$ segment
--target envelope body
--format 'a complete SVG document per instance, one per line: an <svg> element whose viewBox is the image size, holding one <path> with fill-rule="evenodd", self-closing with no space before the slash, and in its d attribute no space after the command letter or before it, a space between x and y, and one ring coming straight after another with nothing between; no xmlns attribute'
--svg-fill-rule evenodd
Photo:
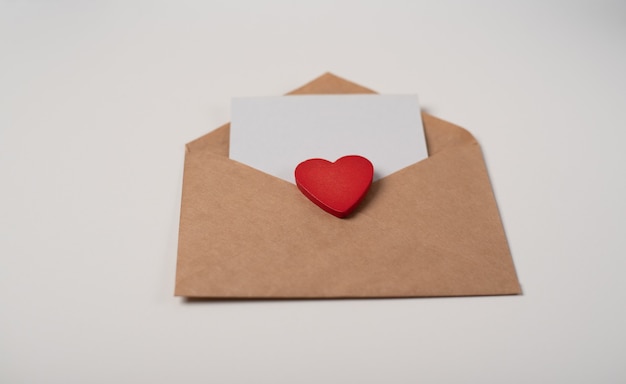
<svg viewBox="0 0 626 384"><path fill-rule="evenodd" d="M520 294L521 290L481 151L475 139L466 130L427 114L422 115L430 157L373 183L366 198L349 218L339 219L323 211L306 199L294 185L228 158L229 128L227 124L188 144L186 148L183 182L175 295L193 298L348 298L454 296ZM291 93L291 97L301 94L373 93L368 89L330 74L325 74Z"/></svg>

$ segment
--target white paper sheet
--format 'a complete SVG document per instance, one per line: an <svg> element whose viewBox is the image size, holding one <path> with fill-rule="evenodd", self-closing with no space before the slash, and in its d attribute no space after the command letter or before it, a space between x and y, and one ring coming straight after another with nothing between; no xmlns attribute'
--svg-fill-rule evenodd
<svg viewBox="0 0 626 384"><path fill-rule="evenodd" d="M232 159L293 183L295 167L301 162L311 158L322 158L332 162L343 156L356 154L368 158L374 166L375 171L374 180L384 177L407 166L424 159L428 156L417 96L407 95L299 95L292 96L245 98L232 99L231 118L230 155Z"/></svg>

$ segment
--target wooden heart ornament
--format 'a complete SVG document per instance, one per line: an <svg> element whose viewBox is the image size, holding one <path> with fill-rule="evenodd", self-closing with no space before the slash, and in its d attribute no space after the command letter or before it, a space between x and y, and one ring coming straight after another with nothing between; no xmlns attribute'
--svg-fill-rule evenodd
<svg viewBox="0 0 626 384"><path fill-rule="evenodd" d="M352 212L365 196L372 182L373 176L373 164L363 156L349 155L340 158L333 163L323 159L309 159L299 164L295 170L295 177L296 183L301 192L314 203L327 212L337 217L342 218Z"/></svg>

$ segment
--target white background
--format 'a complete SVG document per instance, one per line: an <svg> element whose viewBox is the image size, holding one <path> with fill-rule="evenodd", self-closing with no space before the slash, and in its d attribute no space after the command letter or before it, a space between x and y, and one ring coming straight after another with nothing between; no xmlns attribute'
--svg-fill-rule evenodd
<svg viewBox="0 0 626 384"><path fill-rule="evenodd" d="M626 381L626 103L626 3L618 1L298 1L131 2L3 1L0 5L0 382L5 383L513 383L617 383ZM384 300L187 302L173 295L184 144L229 120L230 97L280 95L299 86L328 70L385 94L418 93L422 106L433 114L468 128L482 145L523 290L523 296Z"/></svg>

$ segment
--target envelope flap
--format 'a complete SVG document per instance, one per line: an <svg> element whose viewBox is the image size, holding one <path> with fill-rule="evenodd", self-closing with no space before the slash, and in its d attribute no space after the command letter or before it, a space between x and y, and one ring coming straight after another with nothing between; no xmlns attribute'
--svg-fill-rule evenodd
<svg viewBox="0 0 626 384"><path fill-rule="evenodd" d="M326 73L304 85L288 93L288 95L315 94L358 94L375 93L377 92L342 78L331 73Z"/></svg>
<svg viewBox="0 0 626 384"><path fill-rule="evenodd" d="M229 151L230 129L230 123L226 123L218 128L186 144L186 152L197 151L207 151L224 156L229 157Z"/></svg>
<svg viewBox="0 0 626 384"><path fill-rule="evenodd" d="M424 128L429 155L433 155L447 148L462 144L470 144L476 141L472 135L463 128L439 119L426 113L422 113ZM326 73L301 87L288 93L288 95L317 94L344 94L375 93L374 91L329 73ZM187 151L207 150L228 157L230 127L228 123L187 144Z"/></svg>

